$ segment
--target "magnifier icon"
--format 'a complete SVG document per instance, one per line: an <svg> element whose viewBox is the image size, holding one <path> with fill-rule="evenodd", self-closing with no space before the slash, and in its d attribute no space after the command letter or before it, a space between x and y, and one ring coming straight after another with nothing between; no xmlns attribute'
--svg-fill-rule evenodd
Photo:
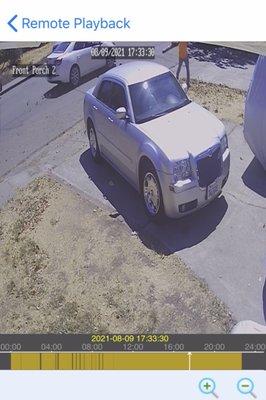
<svg viewBox="0 0 266 400"><path fill-rule="evenodd" d="M244 378L240 380L239 381L237 385L238 391L242 394L249 394L255 399L257 399L257 397L255 393L254 392L254 384L252 380L248 378Z"/></svg>
<svg viewBox="0 0 266 400"><path fill-rule="evenodd" d="M217 399L220 397L215 393L216 385L216 384L213 379L209 378L205 378L200 381L199 386L200 391L204 394L211 394Z"/></svg>

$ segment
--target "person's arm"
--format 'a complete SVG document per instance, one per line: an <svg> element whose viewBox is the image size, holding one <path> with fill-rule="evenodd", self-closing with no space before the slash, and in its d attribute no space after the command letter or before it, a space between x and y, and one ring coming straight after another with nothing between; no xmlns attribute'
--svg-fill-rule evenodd
<svg viewBox="0 0 266 400"><path fill-rule="evenodd" d="M171 44L164 49L162 51L163 54L168 51L172 49L173 48L178 46L180 42L171 42Z"/></svg>

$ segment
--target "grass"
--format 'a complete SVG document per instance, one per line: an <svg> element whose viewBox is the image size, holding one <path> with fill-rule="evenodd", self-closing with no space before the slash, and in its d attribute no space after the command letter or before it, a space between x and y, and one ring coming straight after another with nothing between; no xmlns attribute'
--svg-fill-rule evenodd
<svg viewBox="0 0 266 400"><path fill-rule="evenodd" d="M204 283L193 274L176 255L162 256L144 245L138 237L133 237L123 223L116 218L111 218L108 211L101 210L66 186L43 176L34 181L27 187L18 191L17 195L0 211L0 225L2 229L0 244L0 331L7 333L116 333L156 333L164 331L171 333L225 333L229 331L233 322L229 311Z"/></svg>

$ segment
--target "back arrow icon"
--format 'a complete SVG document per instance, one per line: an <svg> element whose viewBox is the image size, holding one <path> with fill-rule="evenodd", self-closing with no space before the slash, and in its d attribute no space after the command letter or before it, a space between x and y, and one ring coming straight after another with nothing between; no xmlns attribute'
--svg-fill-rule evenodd
<svg viewBox="0 0 266 400"><path fill-rule="evenodd" d="M14 15L8 22L9 27L16 32L17 32L16 26L15 28L12 23L18 16L19 15Z"/></svg>

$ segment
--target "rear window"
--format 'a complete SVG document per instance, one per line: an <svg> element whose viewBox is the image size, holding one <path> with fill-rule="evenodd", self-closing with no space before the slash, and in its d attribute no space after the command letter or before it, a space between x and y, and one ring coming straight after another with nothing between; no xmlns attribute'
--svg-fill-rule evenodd
<svg viewBox="0 0 266 400"><path fill-rule="evenodd" d="M71 42L62 42L57 45L55 47L53 51L55 53L61 53L65 52L68 47L69 46Z"/></svg>

